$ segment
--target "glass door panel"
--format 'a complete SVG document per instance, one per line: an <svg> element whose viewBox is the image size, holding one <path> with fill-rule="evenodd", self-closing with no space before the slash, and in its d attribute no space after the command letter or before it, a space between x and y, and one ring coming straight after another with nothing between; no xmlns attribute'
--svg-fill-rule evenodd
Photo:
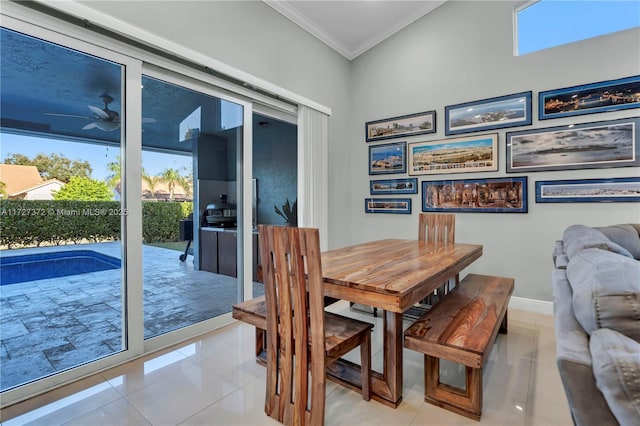
<svg viewBox="0 0 640 426"><path fill-rule="evenodd" d="M238 177L243 131L243 106L210 95L149 76L143 76L142 108L143 112L142 157L143 249L144 335L147 339L228 313L238 299L239 289L238 271L243 265L238 259L238 229L241 225L237 199L241 201Z"/></svg>
<svg viewBox="0 0 640 426"><path fill-rule="evenodd" d="M0 152L1 212L0 218L1 302L1 391L5 391L127 349L125 326L122 216L126 214L120 196L120 157L122 141L123 65L17 32L2 27L0 43L2 148Z"/></svg>
<svg viewBox="0 0 640 426"><path fill-rule="evenodd" d="M253 174L254 198L253 214L254 226L253 250L254 256L258 258L259 244L256 232L257 224L276 225L297 225L297 125L265 114L253 113L252 170ZM264 288L262 284L255 282L259 279L258 274L254 274L253 297L264 294Z"/></svg>

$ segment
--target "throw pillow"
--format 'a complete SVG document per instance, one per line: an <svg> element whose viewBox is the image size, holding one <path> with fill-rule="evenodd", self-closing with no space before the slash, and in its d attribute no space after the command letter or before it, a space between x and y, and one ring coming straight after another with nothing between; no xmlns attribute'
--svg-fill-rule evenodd
<svg viewBox="0 0 640 426"><path fill-rule="evenodd" d="M567 277L573 291L572 304L576 319L588 334L599 328L606 327L614 329L640 341L640 310L639 306L640 292L640 263L632 258L621 256L608 251L593 248L584 250L574 256L567 265Z"/></svg>
<svg viewBox="0 0 640 426"><path fill-rule="evenodd" d="M632 340L621 334L609 329L600 329L592 333L590 340L590 350L593 361L593 370L597 385L604 396L611 411L621 425L640 425L640 343Z"/></svg>
<svg viewBox="0 0 640 426"><path fill-rule="evenodd" d="M563 239L565 251L569 259L573 258L577 254L586 249L591 248L597 248L610 251L633 259L632 254L626 249L607 238L603 233L593 228L582 225L571 225L564 231Z"/></svg>

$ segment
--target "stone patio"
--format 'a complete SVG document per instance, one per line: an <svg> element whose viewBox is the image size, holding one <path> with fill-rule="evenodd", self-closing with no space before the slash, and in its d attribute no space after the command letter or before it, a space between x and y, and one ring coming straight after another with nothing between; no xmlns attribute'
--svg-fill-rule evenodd
<svg viewBox="0 0 640 426"><path fill-rule="evenodd" d="M4 390L45 376L122 350L122 296L121 269L103 271L0 286L1 331L1 356L0 389ZM180 252L146 245L143 248L144 331L145 339L190 325L229 312L237 294L235 278L193 269L193 255L184 262L179 261ZM120 258L120 242L22 249L3 252L3 256L80 249L88 249ZM254 284L254 294L263 294L262 285Z"/></svg>

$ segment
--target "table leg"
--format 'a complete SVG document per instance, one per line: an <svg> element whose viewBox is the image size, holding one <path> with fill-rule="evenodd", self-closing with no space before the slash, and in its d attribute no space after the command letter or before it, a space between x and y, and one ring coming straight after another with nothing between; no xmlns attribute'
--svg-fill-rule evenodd
<svg viewBox="0 0 640 426"><path fill-rule="evenodd" d="M402 401L403 375L403 345L402 314L389 311L383 311L383 337L384 365L383 375L381 383L375 380L373 388L375 393L377 384L380 394L385 397L387 403L396 406Z"/></svg>

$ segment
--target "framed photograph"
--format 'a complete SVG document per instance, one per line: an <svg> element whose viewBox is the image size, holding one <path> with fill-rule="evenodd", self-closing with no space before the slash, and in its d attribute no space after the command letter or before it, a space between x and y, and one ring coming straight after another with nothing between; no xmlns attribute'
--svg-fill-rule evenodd
<svg viewBox="0 0 640 426"><path fill-rule="evenodd" d="M539 171L620 167L640 165L640 118L633 117L623 119L571 125L506 133L506 173Z"/></svg>
<svg viewBox="0 0 640 426"><path fill-rule="evenodd" d="M640 177L623 178L593 179L569 180L536 181L536 203L559 203L568 202L572 203L591 202L640 202Z"/></svg>
<svg viewBox="0 0 640 426"><path fill-rule="evenodd" d="M422 212L468 212L503 213L527 213L528 209L527 196L527 177L516 177L512 178L498 178L426 181L422 181Z"/></svg>
<svg viewBox="0 0 640 426"><path fill-rule="evenodd" d="M426 134L436 132L436 111L430 111L412 114L380 120L372 121L365 123L366 141L370 142L388 139Z"/></svg>
<svg viewBox="0 0 640 426"><path fill-rule="evenodd" d="M498 171L498 134L489 134L489 135L465 137L426 142L422 142L409 144L408 151L409 175L415 175L457 173L467 172Z"/></svg>
<svg viewBox="0 0 640 426"><path fill-rule="evenodd" d="M417 178L405 178L401 179L372 180L370 180L370 194L373 195L396 194L418 194L418 187Z"/></svg>
<svg viewBox="0 0 640 426"><path fill-rule="evenodd" d="M381 213L404 214L411 214L411 198L365 198L365 213Z"/></svg>
<svg viewBox="0 0 640 426"><path fill-rule="evenodd" d="M459 104L445 107L445 134L450 135L527 125L532 124L532 91Z"/></svg>
<svg viewBox="0 0 640 426"><path fill-rule="evenodd" d="M375 145L369 146L369 175L401 173L406 173L406 142L400 142L398 143Z"/></svg>
<svg viewBox="0 0 640 426"><path fill-rule="evenodd" d="M640 107L640 75L635 76L553 90L539 92L539 119L541 120L580 115Z"/></svg>

